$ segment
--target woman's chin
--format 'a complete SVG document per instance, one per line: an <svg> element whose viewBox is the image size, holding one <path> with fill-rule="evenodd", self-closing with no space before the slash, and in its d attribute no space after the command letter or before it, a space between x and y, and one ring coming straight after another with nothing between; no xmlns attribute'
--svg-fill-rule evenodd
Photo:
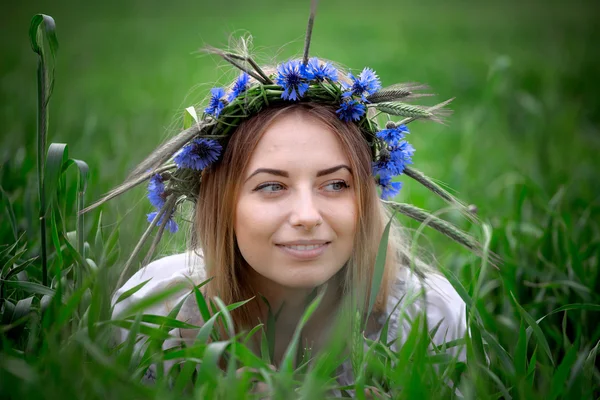
<svg viewBox="0 0 600 400"><path fill-rule="evenodd" d="M328 275L307 273L298 273L294 274L290 273L280 279L276 280L277 283L285 287L292 289L312 289L319 286L323 285L331 279L332 275Z"/></svg>

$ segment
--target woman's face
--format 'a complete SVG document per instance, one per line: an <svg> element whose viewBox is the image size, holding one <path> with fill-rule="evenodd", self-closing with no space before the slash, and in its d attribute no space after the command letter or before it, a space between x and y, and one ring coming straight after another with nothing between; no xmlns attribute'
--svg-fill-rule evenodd
<svg viewBox="0 0 600 400"><path fill-rule="evenodd" d="M276 119L265 132L251 157L248 169L244 174L236 208L235 231L237 242L242 255L253 271L265 278L264 282L291 288L310 288L323 284L339 271L350 258L356 229L357 209L350 163L334 133L316 119L297 113L290 113Z"/></svg>

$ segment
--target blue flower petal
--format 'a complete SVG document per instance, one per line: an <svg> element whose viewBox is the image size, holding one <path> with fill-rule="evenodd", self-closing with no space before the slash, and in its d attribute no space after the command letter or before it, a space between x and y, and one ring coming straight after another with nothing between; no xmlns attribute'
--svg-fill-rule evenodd
<svg viewBox="0 0 600 400"><path fill-rule="evenodd" d="M167 222L165 228L169 230L172 233L176 233L178 230L178 226L171 216ZM155 211L148 214L147 215L147 220L150 224L154 219L158 214L159 213ZM157 227L161 225L163 221L164 215L159 220L157 224Z"/></svg>
<svg viewBox="0 0 600 400"><path fill-rule="evenodd" d="M180 150L174 157L174 161L178 168L187 168L200 171L202 170L217 160L221 153L222 149L221 145L216 141L208 139L200 138L194 140Z"/></svg>
<svg viewBox="0 0 600 400"><path fill-rule="evenodd" d="M355 100L351 100L340 103L340 107L336 112L341 120L347 122L360 120L366 112L366 107L362 104Z"/></svg>
<svg viewBox="0 0 600 400"><path fill-rule="evenodd" d="M351 73L348 74L349 79L353 82L352 85L345 85L345 89L350 89L350 94L345 96L356 96L360 97L363 102L367 102L366 97L376 92L381 88L381 84L379 79L374 71L370 68L365 67L358 77L356 77Z"/></svg>
<svg viewBox="0 0 600 400"><path fill-rule="evenodd" d="M226 104L226 100L224 99L225 93L225 89L220 87L216 87L211 89L211 96L208 107L205 108L205 113L209 114L215 117L215 118L219 116Z"/></svg>
<svg viewBox="0 0 600 400"><path fill-rule="evenodd" d="M306 70L307 75L308 79L313 79L323 81L327 79L337 83L338 77L338 70L329 63L323 63L321 64L317 58L314 57L309 60Z"/></svg>
<svg viewBox="0 0 600 400"><path fill-rule="evenodd" d="M154 174L150 179L148 185L148 192L147 197L153 206L158 209L162 208L165 203L165 197L164 193L165 189L164 185L163 180L160 174Z"/></svg>
<svg viewBox="0 0 600 400"><path fill-rule="evenodd" d="M306 67L302 65L300 61L296 60L291 60L286 63L279 65L277 69L277 74L275 78L276 83L283 88L282 99L294 101L300 100L308 89L309 85L307 81L309 75Z"/></svg>
<svg viewBox="0 0 600 400"><path fill-rule="evenodd" d="M385 129L377 132L376 136L380 139L384 141L391 146L397 146L399 143L405 136L409 131L406 125L401 125L392 129Z"/></svg>
<svg viewBox="0 0 600 400"><path fill-rule="evenodd" d="M402 174L407 164L412 164L412 159L415 149L407 142L403 140L397 146L389 148L387 155L381 156L377 161L373 162L372 168L375 175L386 176L390 175L393 176Z"/></svg>
<svg viewBox="0 0 600 400"><path fill-rule="evenodd" d="M238 77L233 85L231 92L227 93L226 99L228 102L232 102L241 94L247 90L249 85L249 76L246 72L242 72L242 74Z"/></svg>
<svg viewBox="0 0 600 400"><path fill-rule="evenodd" d="M402 187L402 182L392 182L391 176L387 175L380 177L379 184L382 190L381 198L385 200L395 197L398 194Z"/></svg>

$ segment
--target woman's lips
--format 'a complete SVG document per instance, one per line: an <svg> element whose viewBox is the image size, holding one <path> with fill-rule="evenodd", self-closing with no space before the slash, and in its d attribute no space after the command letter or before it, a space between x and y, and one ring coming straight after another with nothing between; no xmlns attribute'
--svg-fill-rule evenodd
<svg viewBox="0 0 600 400"><path fill-rule="evenodd" d="M327 249L330 243L329 242L322 244L298 245L277 245L277 247L287 254L295 258L303 260L308 260L312 259L317 258L323 254Z"/></svg>

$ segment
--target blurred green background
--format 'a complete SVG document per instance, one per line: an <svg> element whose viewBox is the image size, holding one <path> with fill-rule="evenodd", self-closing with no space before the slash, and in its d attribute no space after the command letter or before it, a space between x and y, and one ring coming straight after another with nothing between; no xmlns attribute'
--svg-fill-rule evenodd
<svg viewBox="0 0 600 400"><path fill-rule="evenodd" d="M323 0L319 6L310 53L339 62L356 72L368 65L378 71L384 85L405 81L427 82L439 96L428 104L456 96L446 127L423 121L412 124L410 140L416 149L415 167L452 188L460 198L477 206L480 216L495 228L493 249L516 263L528 242L540 239L546 228L544 221L554 203L568 219L568 232L585 237L590 257L597 256L598 232L587 224L598 217L600 130L600 73L597 48L600 38L597 2L532 1L341 1ZM0 127L1 186L12 201L20 232L26 231L31 243L38 240L35 165L36 135L36 58L28 42L27 31L31 17L37 12L54 16L60 47L56 64L56 82L50 109L49 142L67 142L72 156L88 162L91 172L87 200L88 204L125 178L129 170L160 142L179 130L184 108L198 103L215 83L225 83L233 73L222 61L198 52L203 45L226 47L231 35L253 34L256 58L269 64L301 53L310 1L109 1L100 2L36 1L0 5ZM145 227L145 213L150 211L141 188L103 207L104 221L109 228L120 222L122 258L128 253ZM410 181L398 198L434 211L444 204ZM440 260L455 260L457 248L431 233ZM186 235L182 233L168 239L162 253L184 248ZM6 214L2 214L1 243L14 241ZM90 228L98 214L94 211L87 220ZM451 214L446 216L467 227Z"/></svg>

